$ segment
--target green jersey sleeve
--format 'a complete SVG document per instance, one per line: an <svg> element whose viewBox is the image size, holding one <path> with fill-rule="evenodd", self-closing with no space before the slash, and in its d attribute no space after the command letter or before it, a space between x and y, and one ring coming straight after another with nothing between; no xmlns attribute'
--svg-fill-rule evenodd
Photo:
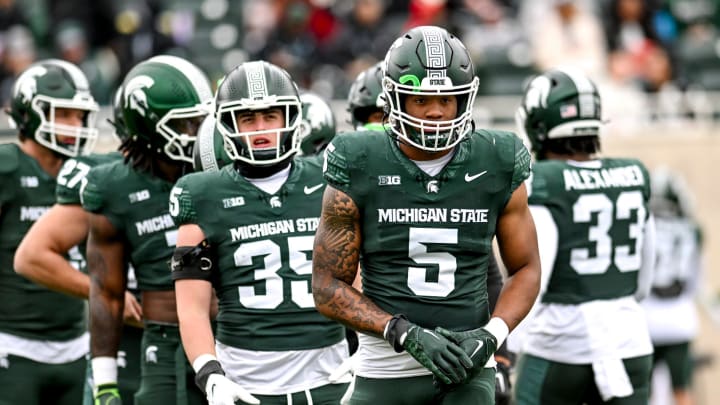
<svg viewBox="0 0 720 405"><path fill-rule="evenodd" d="M518 136L514 136L515 156L515 162L511 186L512 193L530 176L531 168L531 158L529 152Z"/></svg>
<svg viewBox="0 0 720 405"><path fill-rule="evenodd" d="M5 203L13 199L13 196L17 187L9 183L13 177L6 175L16 171L19 165L19 146L10 143L6 144L0 145L0 208Z"/></svg>
<svg viewBox="0 0 720 405"><path fill-rule="evenodd" d="M179 226L185 224L197 224L197 213L194 205L191 191L192 187L192 181L191 177L196 177L194 173L181 177L171 191L169 199L169 211L175 223Z"/></svg>
<svg viewBox="0 0 720 405"><path fill-rule="evenodd" d="M117 152L102 154L93 154L69 159L64 163L59 172L57 178L56 193L56 203L64 205L81 205L81 191L87 181L86 177L92 167L122 159L122 155Z"/></svg>
<svg viewBox="0 0 720 405"><path fill-rule="evenodd" d="M91 166L77 159L71 158L64 163L58 174L56 189L56 201L58 204L69 205L81 204L80 191L84 182L86 182L86 175L89 173Z"/></svg>
<svg viewBox="0 0 720 405"><path fill-rule="evenodd" d="M324 155L325 159L323 166L323 175L327 182L334 187L344 192L348 192L350 185L350 177L349 173L350 165L347 157L346 144L337 136L330 145L326 148Z"/></svg>

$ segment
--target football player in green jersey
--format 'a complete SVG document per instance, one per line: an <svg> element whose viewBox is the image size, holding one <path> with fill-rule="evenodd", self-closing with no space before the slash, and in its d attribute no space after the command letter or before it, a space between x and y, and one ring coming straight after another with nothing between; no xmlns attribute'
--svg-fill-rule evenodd
<svg viewBox="0 0 720 405"><path fill-rule="evenodd" d="M8 113L12 123L19 131L19 144L0 144L0 293L4 299L0 315L0 403L37 405L49 403L75 405L82 401L88 342L84 301L34 283L13 271L13 261L17 247L34 222L52 206L55 200L56 179L65 159L90 152L96 138L95 117L98 107L89 90L87 79L78 67L65 61L51 59L37 62L20 74L14 85Z"/></svg>
<svg viewBox="0 0 720 405"><path fill-rule="evenodd" d="M681 176L667 167L659 167L652 171L650 207L655 219L656 231L656 265L650 294L642 303L645 310L651 339L654 347L653 364L665 363L669 371L671 386L675 405L689 405L694 403L691 384L693 370L691 344L698 332L699 322L695 300L698 296L702 285L702 230L693 216L692 197L690 190ZM653 391L653 397L665 395L664 390Z"/></svg>
<svg viewBox="0 0 720 405"><path fill-rule="evenodd" d="M181 58L163 55L154 57L138 64L130 71L123 82L122 109L125 131L118 136L124 137L120 146L124 160L95 167L89 173L82 194L83 208L89 212L88 266L91 277L90 294L90 324L93 379L96 386L96 402L104 403L112 397L117 398L117 354L122 324L123 299L126 287L126 269L128 260L134 269L141 295L142 312L144 317L140 386L134 397L134 404L198 404L203 402L203 394L192 385L192 371L183 354L178 330L174 291L167 267L175 242L177 228L167 210L167 200L173 184L183 174L191 171L193 149L198 127L208 112L207 104L212 98L209 80L195 65Z"/></svg>
<svg viewBox="0 0 720 405"><path fill-rule="evenodd" d="M648 207L650 184L646 167L636 159L600 158L601 99L595 84L578 69L564 68L549 71L533 79L529 84L517 113L518 129L527 135L536 159L528 185L531 210L539 234L543 273L539 304L528 325L516 383L517 404L596 404L639 405L648 403L652 347L642 309L637 300L647 294L654 259L654 226Z"/></svg>
<svg viewBox="0 0 720 405"><path fill-rule="evenodd" d="M51 289L84 299L88 299L90 280L85 268L85 243L89 228L85 212L82 207L80 197L80 190L91 167L123 158L117 151L106 154L93 154L85 156L79 156L66 160L57 177L56 198L55 204L41 217L35 222L23 239L15 255L14 261L15 271L32 280ZM139 361L142 313L140 305L132 292L126 290L123 319L126 323L118 356L120 368L118 384L122 398L131 399L139 384ZM89 384L84 400L86 404L92 403L92 388ZM118 122L117 117L113 124L117 131L122 131L122 122ZM117 93L121 93L121 87Z"/></svg>
<svg viewBox="0 0 720 405"><path fill-rule="evenodd" d="M383 125L385 113L384 108L385 102L383 97L382 80L382 62L379 62L360 73L356 78L351 87L348 94L348 108L347 110L350 114L350 123L356 131L369 130L383 130Z"/></svg>
<svg viewBox="0 0 720 405"><path fill-rule="evenodd" d="M383 108L384 102L382 91L382 62L379 62L358 75L349 92L347 110L350 114L352 127L358 131L369 130L384 131L383 123L385 113ZM496 402L500 404L507 403L510 393L509 371L513 363L513 355L507 351L506 346L502 344L495 356L498 363L498 372L496 376ZM492 311L503 286L503 278L496 260L493 254L488 263L487 281L490 310ZM357 289L362 288L358 279L354 285ZM351 340L351 353L354 353L352 342Z"/></svg>
<svg viewBox="0 0 720 405"><path fill-rule="evenodd" d="M326 151L324 175L328 182L313 252L313 294L318 311L361 332L354 389L350 404L433 404L485 404L494 402L495 386L494 351L532 306L538 289L540 271L535 230L527 205L524 181L530 173L530 155L518 137L511 133L485 130L474 131L471 114L478 82L468 53L461 41L440 27L425 26L414 28L397 39L386 55L383 83L390 128L388 132L355 132L336 137ZM495 235L510 278L490 316L486 283L487 267ZM362 267L362 293L352 287L359 262Z"/></svg>
<svg viewBox="0 0 720 405"><path fill-rule="evenodd" d="M295 157L300 145L301 104L295 83L284 69L263 61L244 62L227 74L216 94L216 119L233 163L216 172L193 173L179 179L170 196L170 212L179 227L177 246L171 264L175 286L183 347L196 372L196 383L206 392L209 405L241 403L284 404L337 404L348 385L344 383L330 383L329 376L348 356L343 326L320 315L314 307L310 287L313 236L318 223L323 189L321 162L313 158ZM217 332L213 334L209 316L213 287L218 297Z"/></svg>

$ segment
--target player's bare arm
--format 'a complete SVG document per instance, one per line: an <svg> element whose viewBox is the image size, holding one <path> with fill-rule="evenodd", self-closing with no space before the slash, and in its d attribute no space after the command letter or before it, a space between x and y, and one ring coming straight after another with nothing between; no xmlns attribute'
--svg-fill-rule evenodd
<svg viewBox="0 0 720 405"><path fill-rule="evenodd" d="M179 321L180 332L186 354L191 364L199 355L206 354L215 355L215 345L210 320L211 305L213 296L211 283L205 280L191 279L180 279L175 281L175 289L177 310ZM205 236L201 228L195 224L187 224L179 226L177 241L177 246L195 246L204 240Z"/></svg>
<svg viewBox="0 0 720 405"><path fill-rule="evenodd" d="M319 312L328 317L338 321L357 331L382 337L386 323L393 317L381 309L352 285L358 271L361 241L360 218L358 207L348 195L328 185L323 196L323 204L320 222L315 236L313 256L313 268L312 287L315 303Z"/></svg>
<svg viewBox="0 0 720 405"><path fill-rule="evenodd" d="M540 280L540 263L536 230L527 202L528 197L524 182L515 190L498 221L497 232L497 239L500 253L508 271L509 278L499 297L493 315L503 319L511 332L531 309L539 290Z"/></svg>
<svg viewBox="0 0 720 405"><path fill-rule="evenodd" d="M87 253L88 269L90 277L90 316L91 350L93 357L104 356L115 357L120 340L124 305L124 296L126 287L125 247L123 239L115 228L105 216L96 214L88 214L90 228L87 246Z"/></svg>
<svg viewBox="0 0 720 405"><path fill-rule="evenodd" d="M62 205L56 204L45 214L35 222L23 239L14 257L14 265L15 271L37 283L59 292L87 300L90 282L88 276L74 268L64 255L75 246L83 242L87 236L88 230L88 225L85 211L78 205Z"/></svg>

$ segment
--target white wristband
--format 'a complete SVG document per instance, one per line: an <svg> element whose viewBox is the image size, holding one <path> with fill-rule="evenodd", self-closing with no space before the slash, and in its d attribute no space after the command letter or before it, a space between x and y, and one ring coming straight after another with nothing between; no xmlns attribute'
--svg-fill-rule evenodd
<svg viewBox="0 0 720 405"><path fill-rule="evenodd" d="M117 383L117 361L115 358L107 356L93 357L91 363L94 386L97 387L103 384L113 383Z"/></svg>
<svg viewBox="0 0 720 405"><path fill-rule="evenodd" d="M195 359L192 364L193 369L197 373L204 365L210 361L217 360L216 356L215 356L211 354L202 354Z"/></svg>
<svg viewBox="0 0 720 405"><path fill-rule="evenodd" d="M509 333L509 328L503 319L498 317L494 317L483 327L496 338L498 348L503 344Z"/></svg>

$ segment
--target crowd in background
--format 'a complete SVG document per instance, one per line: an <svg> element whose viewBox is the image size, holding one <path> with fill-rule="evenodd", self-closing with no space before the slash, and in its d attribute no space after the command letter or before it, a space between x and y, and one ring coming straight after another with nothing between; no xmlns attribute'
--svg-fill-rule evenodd
<svg viewBox="0 0 720 405"><path fill-rule="evenodd" d="M481 80L480 95L521 94L524 80L537 72L562 64L578 65L603 86L643 93L669 92L682 93L696 89L720 90L720 50L717 31L720 24L720 2L716 0L401 0L93 0L0 0L0 102L6 104L14 77L36 59L58 57L78 64L90 79L93 93L102 104L108 104L114 89L133 65L157 53L175 54L193 60L215 81L231 67L245 60L263 59L287 69L300 85L330 99L344 99L355 75L382 59L393 38L411 27L421 25L439 25L458 35L467 45Z"/></svg>

